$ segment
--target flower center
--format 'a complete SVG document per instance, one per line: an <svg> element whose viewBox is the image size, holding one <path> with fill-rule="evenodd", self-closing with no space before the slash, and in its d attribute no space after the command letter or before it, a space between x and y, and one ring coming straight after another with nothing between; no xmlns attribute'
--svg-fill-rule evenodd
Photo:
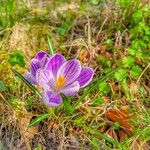
<svg viewBox="0 0 150 150"><path fill-rule="evenodd" d="M66 79L63 75L59 75L56 82L56 88L59 89L63 86L66 80Z"/></svg>

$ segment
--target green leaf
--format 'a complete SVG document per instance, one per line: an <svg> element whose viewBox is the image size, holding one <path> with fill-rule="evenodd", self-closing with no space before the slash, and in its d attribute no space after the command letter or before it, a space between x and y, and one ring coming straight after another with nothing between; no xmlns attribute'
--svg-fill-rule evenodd
<svg viewBox="0 0 150 150"><path fill-rule="evenodd" d="M118 122L114 122L113 126L114 128L114 129L118 130L122 127L120 127L120 123Z"/></svg>
<svg viewBox="0 0 150 150"><path fill-rule="evenodd" d="M107 40L103 43L106 44L108 46L112 46L113 44L113 43L112 39L105 39Z"/></svg>
<svg viewBox="0 0 150 150"><path fill-rule="evenodd" d="M127 83L125 79L121 82L121 85L123 88L126 96L128 100L131 100L130 91Z"/></svg>
<svg viewBox="0 0 150 150"><path fill-rule="evenodd" d="M102 105L104 102L104 100L101 96L101 94L97 99L93 100L93 106L95 106Z"/></svg>
<svg viewBox="0 0 150 150"><path fill-rule="evenodd" d="M55 53L53 48L52 47L51 43L50 38L51 37L47 36L48 43L48 47L51 55L53 55Z"/></svg>
<svg viewBox="0 0 150 150"><path fill-rule="evenodd" d="M76 125L80 125L84 123L85 121L85 116L80 116L80 117L75 119L74 121L73 119L73 124Z"/></svg>
<svg viewBox="0 0 150 150"><path fill-rule="evenodd" d="M139 50L131 48L128 48L128 53L134 56L138 57L142 57L142 52L139 51Z"/></svg>
<svg viewBox="0 0 150 150"><path fill-rule="evenodd" d="M0 80L0 92L5 91L7 89L3 81Z"/></svg>
<svg viewBox="0 0 150 150"><path fill-rule="evenodd" d="M126 70L122 68L120 68L120 69L116 71L115 76L116 79L121 82L122 81L128 76L128 74Z"/></svg>
<svg viewBox="0 0 150 150"><path fill-rule="evenodd" d="M111 66L112 64L110 60L107 60L109 59L103 56L99 56L98 59L100 63L104 66L112 67Z"/></svg>
<svg viewBox="0 0 150 150"><path fill-rule="evenodd" d="M134 65L134 58L130 56L126 57L123 59L123 66L126 67L132 67L130 66Z"/></svg>
<svg viewBox="0 0 150 150"><path fill-rule="evenodd" d="M41 144L37 144L39 145L35 148L33 149L36 150L42 150L42 148Z"/></svg>
<svg viewBox="0 0 150 150"><path fill-rule="evenodd" d="M24 67L25 65L25 61L23 55L21 51L15 50L17 51L15 51L8 56L7 58L9 63L13 65L17 65L17 63L20 67Z"/></svg>
<svg viewBox="0 0 150 150"><path fill-rule="evenodd" d="M30 124L29 123L29 127L31 127L39 123L45 119L51 117L53 115L50 113L46 113L48 114L43 114L38 116L36 119L32 120Z"/></svg>
<svg viewBox="0 0 150 150"><path fill-rule="evenodd" d="M32 91L41 97L42 97L38 90L28 81L19 73L15 70L13 69L11 69L15 74L16 75L29 87Z"/></svg>
<svg viewBox="0 0 150 150"><path fill-rule="evenodd" d="M73 112L73 108L71 104L70 103L69 98L67 98L67 97L63 95L63 102L65 111L67 115L69 115Z"/></svg>
<svg viewBox="0 0 150 150"><path fill-rule="evenodd" d="M98 88L100 83L101 83L111 76L119 69L120 69L121 66L119 67L114 70L110 72L105 76L102 78L100 78L93 83L95 84L92 84L91 88L88 89L76 102L73 107L73 109L74 107L73 112L75 109L84 98L93 91Z"/></svg>
<svg viewBox="0 0 150 150"><path fill-rule="evenodd" d="M120 145L119 144L115 139L111 138L104 134L102 134L96 129L94 129L89 126L84 125L82 124L81 126L86 132L91 134L94 135L98 136L102 139L104 139L109 142L116 145Z"/></svg>
<svg viewBox="0 0 150 150"><path fill-rule="evenodd" d="M142 20L143 12L142 10L137 10L132 16L135 22L138 23Z"/></svg>
<svg viewBox="0 0 150 150"><path fill-rule="evenodd" d="M102 95L107 94L109 91L110 93L110 88L106 82L105 81L99 84L99 91L100 91Z"/></svg>
<svg viewBox="0 0 150 150"><path fill-rule="evenodd" d="M137 65L135 66L133 66L130 71L131 76L136 77L134 78L140 77L138 76L142 73L142 69Z"/></svg>

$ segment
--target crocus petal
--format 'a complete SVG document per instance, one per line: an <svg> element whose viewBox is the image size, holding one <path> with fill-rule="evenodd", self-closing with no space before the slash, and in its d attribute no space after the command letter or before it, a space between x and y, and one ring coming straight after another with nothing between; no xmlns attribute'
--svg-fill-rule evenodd
<svg viewBox="0 0 150 150"><path fill-rule="evenodd" d="M53 74L56 79L57 73L59 69L63 64L65 61L65 59L63 55L59 54L56 54L52 56L48 61L45 67L45 69L52 71Z"/></svg>
<svg viewBox="0 0 150 150"><path fill-rule="evenodd" d="M33 76L37 76L36 75L37 70L40 68L40 62L38 60L34 59L33 58L30 64L30 71Z"/></svg>
<svg viewBox="0 0 150 150"><path fill-rule="evenodd" d="M70 60L66 62L62 65L58 71L57 76L58 79L60 76L63 76L66 80L64 84L64 86L66 86L72 83L77 79L80 74L81 70L81 65L79 61L74 59L72 60Z"/></svg>
<svg viewBox="0 0 150 150"><path fill-rule="evenodd" d="M45 89L54 89L55 83L54 82L54 78L52 72L48 70L42 69L40 69L37 71L36 78L37 83Z"/></svg>
<svg viewBox="0 0 150 150"><path fill-rule="evenodd" d="M43 98L45 103L49 106L55 106L55 107L61 104L62 103L62 99L60 95L56 95L58 94L51 92L53 91L47 90L45 90L43 94Z"/></svg>
<svg viewBox="0 0 150 150"><path fill-rule="evenodd" d="M60 92L67 96L72 96L76 94L79 90L80 86L78 82L79 81L75 81L75 82L63 88Z"/></svg>
<svg viewBox="0 0 150 150"><path fill-rule="evenodd" d="M43 59L43 57L47 57L48 56L46 52L45 51L41 51L37 53L35 57L35 59L39 60L39 61Z"/></svg>
<svg viewBox="0 0 150 150"><path fill-rule="evenodd" d="M88 85L92 79L94 74L94 73L93 69L89 67L84 67L86 68L82 68L81 73L77 79L77 80L79 83L81 88L82 88Z"/></svg>
<svg viewBox="0 0 150 150"><path fill-rule="evenodd" d="M26 80L33 84L34 84L38 83L36 81L36 77L31 74L30 72L26 72L25 76Z"/></svg>
<svg viewBox="0 0 150 150"><path fill-rule="evenodd" d="M48 57L46 55L45 58L44 56L40 62L40 68L43 69L44 69L46 64L48 61Z"/></svg>

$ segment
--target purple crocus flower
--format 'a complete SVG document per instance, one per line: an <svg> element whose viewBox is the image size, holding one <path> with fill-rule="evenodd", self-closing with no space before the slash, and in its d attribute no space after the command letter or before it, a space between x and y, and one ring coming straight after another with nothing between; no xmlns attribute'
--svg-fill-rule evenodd
<svg viewBox="0 0 150 150"><path fill-rule="evenodd" d="M88 85L92 79L94 74L94 72L92 68L88 67L81 67L81 65L79 61L75 59L74 59L67 61L65 59L61 54L54 54L48 61L44 69L39 69L37 72L36 76L36 80L40 86L42 86L44 89L43 98L46 104L50 106L57 106L61 104L62 102L62 98L60 94L62 93L63 94L66 96L72 96L76 94L79 90L79 89L84 87Z"/></svg>
<svg viewBox="0 0 150 150"><path fill-rule="evenodd" d="M26 81L27 79L30 83L34 84L37 84L36 78L36 74L39 69L44 68L46 63L47 63L48 59L48 56L46 52L42 51L41 51L37 53L35 57L31 60L30 67L30 72L26 72L25 79L26 77Z"/></svg>

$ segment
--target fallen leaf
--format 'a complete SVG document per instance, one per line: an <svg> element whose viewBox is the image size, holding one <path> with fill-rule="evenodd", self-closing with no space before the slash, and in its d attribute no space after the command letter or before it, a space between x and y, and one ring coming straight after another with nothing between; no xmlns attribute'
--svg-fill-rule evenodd
<svg viewBox="0 0 150 150"><path fill-rule="evenodd" d="M84 49L83 48L80 52L79 50L79 60L84 63L88 62L91 58L91 56L88 50Z"/></svg>
<svg viewBox="0 0 150 150"><path fill-rule="evenodd" d="M118 141L118 138L116 133L113 128L111 128L107 130L106 134Z"/></svg>
<svg viewBox="0 0 150 150"><path fill-rule="evenodd" d="M128 136L127 132L125 132L125 131L121 129L120 131L119 129L117 136L118 134L118 140L121 142L125 140Z"/></svg>
<svg viewBox="0 0 150 150"><path fill-rule="evenodd" d="M124 130L130 135L132 134L133 130L133 129L130 123L130 119L131 119L126 110L124 109L120 109L116 108L112 109L113 108L109 109L110 110L106 111L105 116L107 119L113 122L118 122L123 130Z"/></svg>

